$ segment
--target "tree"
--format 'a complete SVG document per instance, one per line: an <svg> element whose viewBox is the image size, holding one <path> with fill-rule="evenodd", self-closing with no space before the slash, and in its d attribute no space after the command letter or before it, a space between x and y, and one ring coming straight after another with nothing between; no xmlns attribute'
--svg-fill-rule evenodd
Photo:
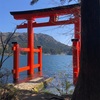
<svg viewBox="0 0 100 100"><path fill-rule="evenodd" d="M75 89L72 99L73 100L100 100L100 51L99 53L100 49L100 0L81 0L81 14L82 22L81 27L82 25L81 42L81 55L80 64L81 64L79 76Z"/></svg>
<svg viewBox="0 0 100 100"><path fill-rule="evenodd" d="M29 3L32 5L39 1L40 0L33 0Z"/></svg>
<svg viewBox="0 0 100 100"><path fill-rule="evenodd" d="M1 53L0 64L0 71L1 69L3 66L2 66L5 61L12 55L12 52L8 52L8 54L6 58L4 58L5 53L7 52L8 46L10 42L11 41L13 36L15 33L17 29L17 25L12 33L9 33L8 37L4 40L3 39L3 34L4 33L0 32L0 45L2 49L1 50L0 55ZM25 24L25 21L20 24L21 26L24 22Z"/></svg>
<svg viewBox="0 0 100 100"><path fill-rule="evenodd" d="M82 29L81 38L81 64L79 76L74 93L72 99L73 100L100 100L100 0L90 0L92 1L86 0L82 0L81 3L81 25Z"/></svg>
<svg viewBox="0 0 100 100"><path fill-rule="evenodd" d="M4 58L4 55L7 50L7 47L12 37L15 33L17 28L15 28L12 34L8 34L10 35L6 38L7 39L3 41L3 34L4 33L0 32L0 43L2 44L0 44L2 48L1 51L0 65L0 71L1 69L1 68L4 62L11 56L12 52L9 52L6 58Z"/></svg>

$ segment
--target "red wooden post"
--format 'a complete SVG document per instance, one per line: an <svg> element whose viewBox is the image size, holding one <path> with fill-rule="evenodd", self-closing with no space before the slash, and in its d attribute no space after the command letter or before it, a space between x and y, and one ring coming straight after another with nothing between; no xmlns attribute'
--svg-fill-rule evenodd
<svg viewBox="0 0 100 100"><path fill-rule="evenodd" d="M77 76L78 78L77 73L78 73L77 66L77 43L78 39L72 39L73 44L72 48L73 46L73 83L76 84L77 80Z"/></svg>
<svg viewBox="0 0 100 100"><path fill-rule="evenodd" d="M19 48L20 50L19 44L16 43L18 42L13 42L13 48L12 48L14 52L13 61L13 65L14 63L13 68L13 78L14 82L17 82L19 78L19 55L20 51Z"/></svg>
<svg viewBox="0 0 100 100"><path fill-rule="evenodd" d="M39 68L38 66L38 71L42 71L42 47L40 46L38 46L38 48L40 51L38 53L38 64L40 64Z"/></svg>
<svg viewBox="0 0 100 100"><path fill-rule="evenodd" d="M28 22L28 47L30 50L28 53L28 66L30 66L30 70L29 68L28 73L29 76L33 76L34 74L34 67L33 69L34 65L33 67L34 63L34 54L33 50L34 46L34 39L33 28L32 24L33 20L31 19L29 19Z"/></svg>
<svg viewBox="0 0 100 100"><path fill-rule="evenodd" d="M80 64L80 33L81 35L80 31L81 33L80 19L79 17L75 22L74 24L75 26L75 36L74 34L75 39L72 39L73 43L73 83L76 84L79 72Z"/></svg>

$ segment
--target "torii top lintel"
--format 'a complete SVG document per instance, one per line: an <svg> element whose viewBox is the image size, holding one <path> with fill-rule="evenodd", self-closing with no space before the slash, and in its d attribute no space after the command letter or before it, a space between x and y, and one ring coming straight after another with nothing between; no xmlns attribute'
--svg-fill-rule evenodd
<svg viewBox="0 0 100 100"><path fill-rule="evenodd" d="M13 15L16 20L31 20L33 21L32 24L33 27L39 27L50 26L61 25L72 24L79 18L80 12L80 4L76 4L72 5L62 6L58 7L50 8L35 10L23 11L10 12L11 14L12 15ZM66 15L68 14L72 14L76 17L60 21L58 19L59 16L62 15ZM44 18L42 17L46 18L44 17L49 17L49 22L46 22L38 23L34 20L37 18ZM27 28L27 23L22 24L24 25L18 25L17 27L18 29L23 28Z"/></svg>
<svg viewBox="0 0 100 100"><path fill-rule="evenodd" d="M50 8L42 9L34 10L22 11L10 12L10 14L14 16L15 19L20 20L27 19L27 20L31 18L39 18L51 16L58 15L59 16L60 15L73 14L78 11L79 11L80 7L80 4L75 4L71 5L63 6Z"/></svg>

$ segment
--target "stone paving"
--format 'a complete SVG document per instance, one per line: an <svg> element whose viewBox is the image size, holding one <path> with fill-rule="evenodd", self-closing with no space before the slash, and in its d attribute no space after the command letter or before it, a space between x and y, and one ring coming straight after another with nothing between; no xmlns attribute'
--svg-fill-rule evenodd
<svg viewBox="0 0 100 100"><path fill-rule="evenodd" d="M44 86L45 81L47 83L53 80L53 78L48 78L38 77L40 78L33 79L27 82L16 84L15 87L21 90L32 90L37 91L43 88Z"/></svg>

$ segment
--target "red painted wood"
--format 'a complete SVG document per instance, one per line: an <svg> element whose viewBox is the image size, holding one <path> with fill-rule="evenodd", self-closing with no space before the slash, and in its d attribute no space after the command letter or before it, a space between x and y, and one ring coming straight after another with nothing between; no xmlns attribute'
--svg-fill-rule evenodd
<svg viewBox="0 0 100 100"><path fill-rule="evenodd" d="M13 50L14 50L13 54L14 52L13 60L14 58L13 63L13 72L12 70L13 74L13 79L14 81L18 81L19 77L19 68L18 70L19 66L19 51L20 53L19 48L19 44L15 43L14 42Z"/></svg>
<svg viewBox="0 0 100 100"><path fill-rule="evenodd" d="M14 18L18 20L22 20L24 19L28 21L29 22L22 24L24 25L18 25L17 27L18 29L23 28L27 28L28 30L28 47L26 48L20 48L20 51L28 52L28 56L27 61L28 62L27 66L22 68L18 68L19 66L19 49L15 49L20 47L17 47L15 44L13 48L14 51L14 78L17 79L19 78L19 72L21 72L27 70L28 70L28 75L31 75L29 76L34 77L35 73L34 72L34 68L38 68L38 70L41 74L42 72L42 47L39 46L38 49L35 49L34 46L34 36L33 27L37 27L52 26L59 25L74 24L75 26L75 32L74 37L75 39L73 41L73 83L76 84L79 72L80 64L80 34L81 30L80 25L80 6L78 5L71 5L67 7L66 6L62 7L59 7L47 9L42 10L30 11L15 12L11 12L11 13L14 17ZM74 16L73 18L60 21L56 18L62 15L67 15L69 14L73 14ZM44 17L49 17L49 21L48 22L36 23L35 20L37 18L46 18ZM38 52L38 64L34 64L34 52ZM15 60L16 57L17 60Z"/></svg>
<svg viewBox="0 0 100 100"><path fill-rule="evenodd" d="M40 64L39 69L38 67L38 71L42 71L42 47L40 46L38 46L38 50L39 48L40 52L38 52L38 64Z"/></svg>
<svg viewBox="0 0 100 100"><path fill-rule="evenodd" d="M34 35L33 31L32 22L34 20L30 19L29 18L27 27L28 33L28 48L30 48L30 52L28 52L28 56L27 63L28 61L28 66L30 66L30 70L29 68L28 73L29 76L33 76L34 74L34 67L33 69L34 63L34 55L33 51L34 47Z"/></svg>
<svg viewBox="0 0 100 100"><path fill-rule="evenodd" d="M74 41L73 44L73 83L76 84L78 78L80 66L80 41L81 27L80 23L81 21L79 16L78 20L76 20L75 24L74 22L75 28L75 34L74 35L75 39L79 40L78 41Z"/></svg>
<svg viewBox="0 0 100 100"><path fill-rule="evenodd" d="M74 23L76 19L74 18L72 19L62 21L58 21L52 22L54 21L50 22L38 23L32 23L32 25L34 28L37 27L41 27L50 26L63 25L74 24ZM18 25L17 28L19 29L23 28L27 28L27 23L26 23L22 25Z"/></svg>

